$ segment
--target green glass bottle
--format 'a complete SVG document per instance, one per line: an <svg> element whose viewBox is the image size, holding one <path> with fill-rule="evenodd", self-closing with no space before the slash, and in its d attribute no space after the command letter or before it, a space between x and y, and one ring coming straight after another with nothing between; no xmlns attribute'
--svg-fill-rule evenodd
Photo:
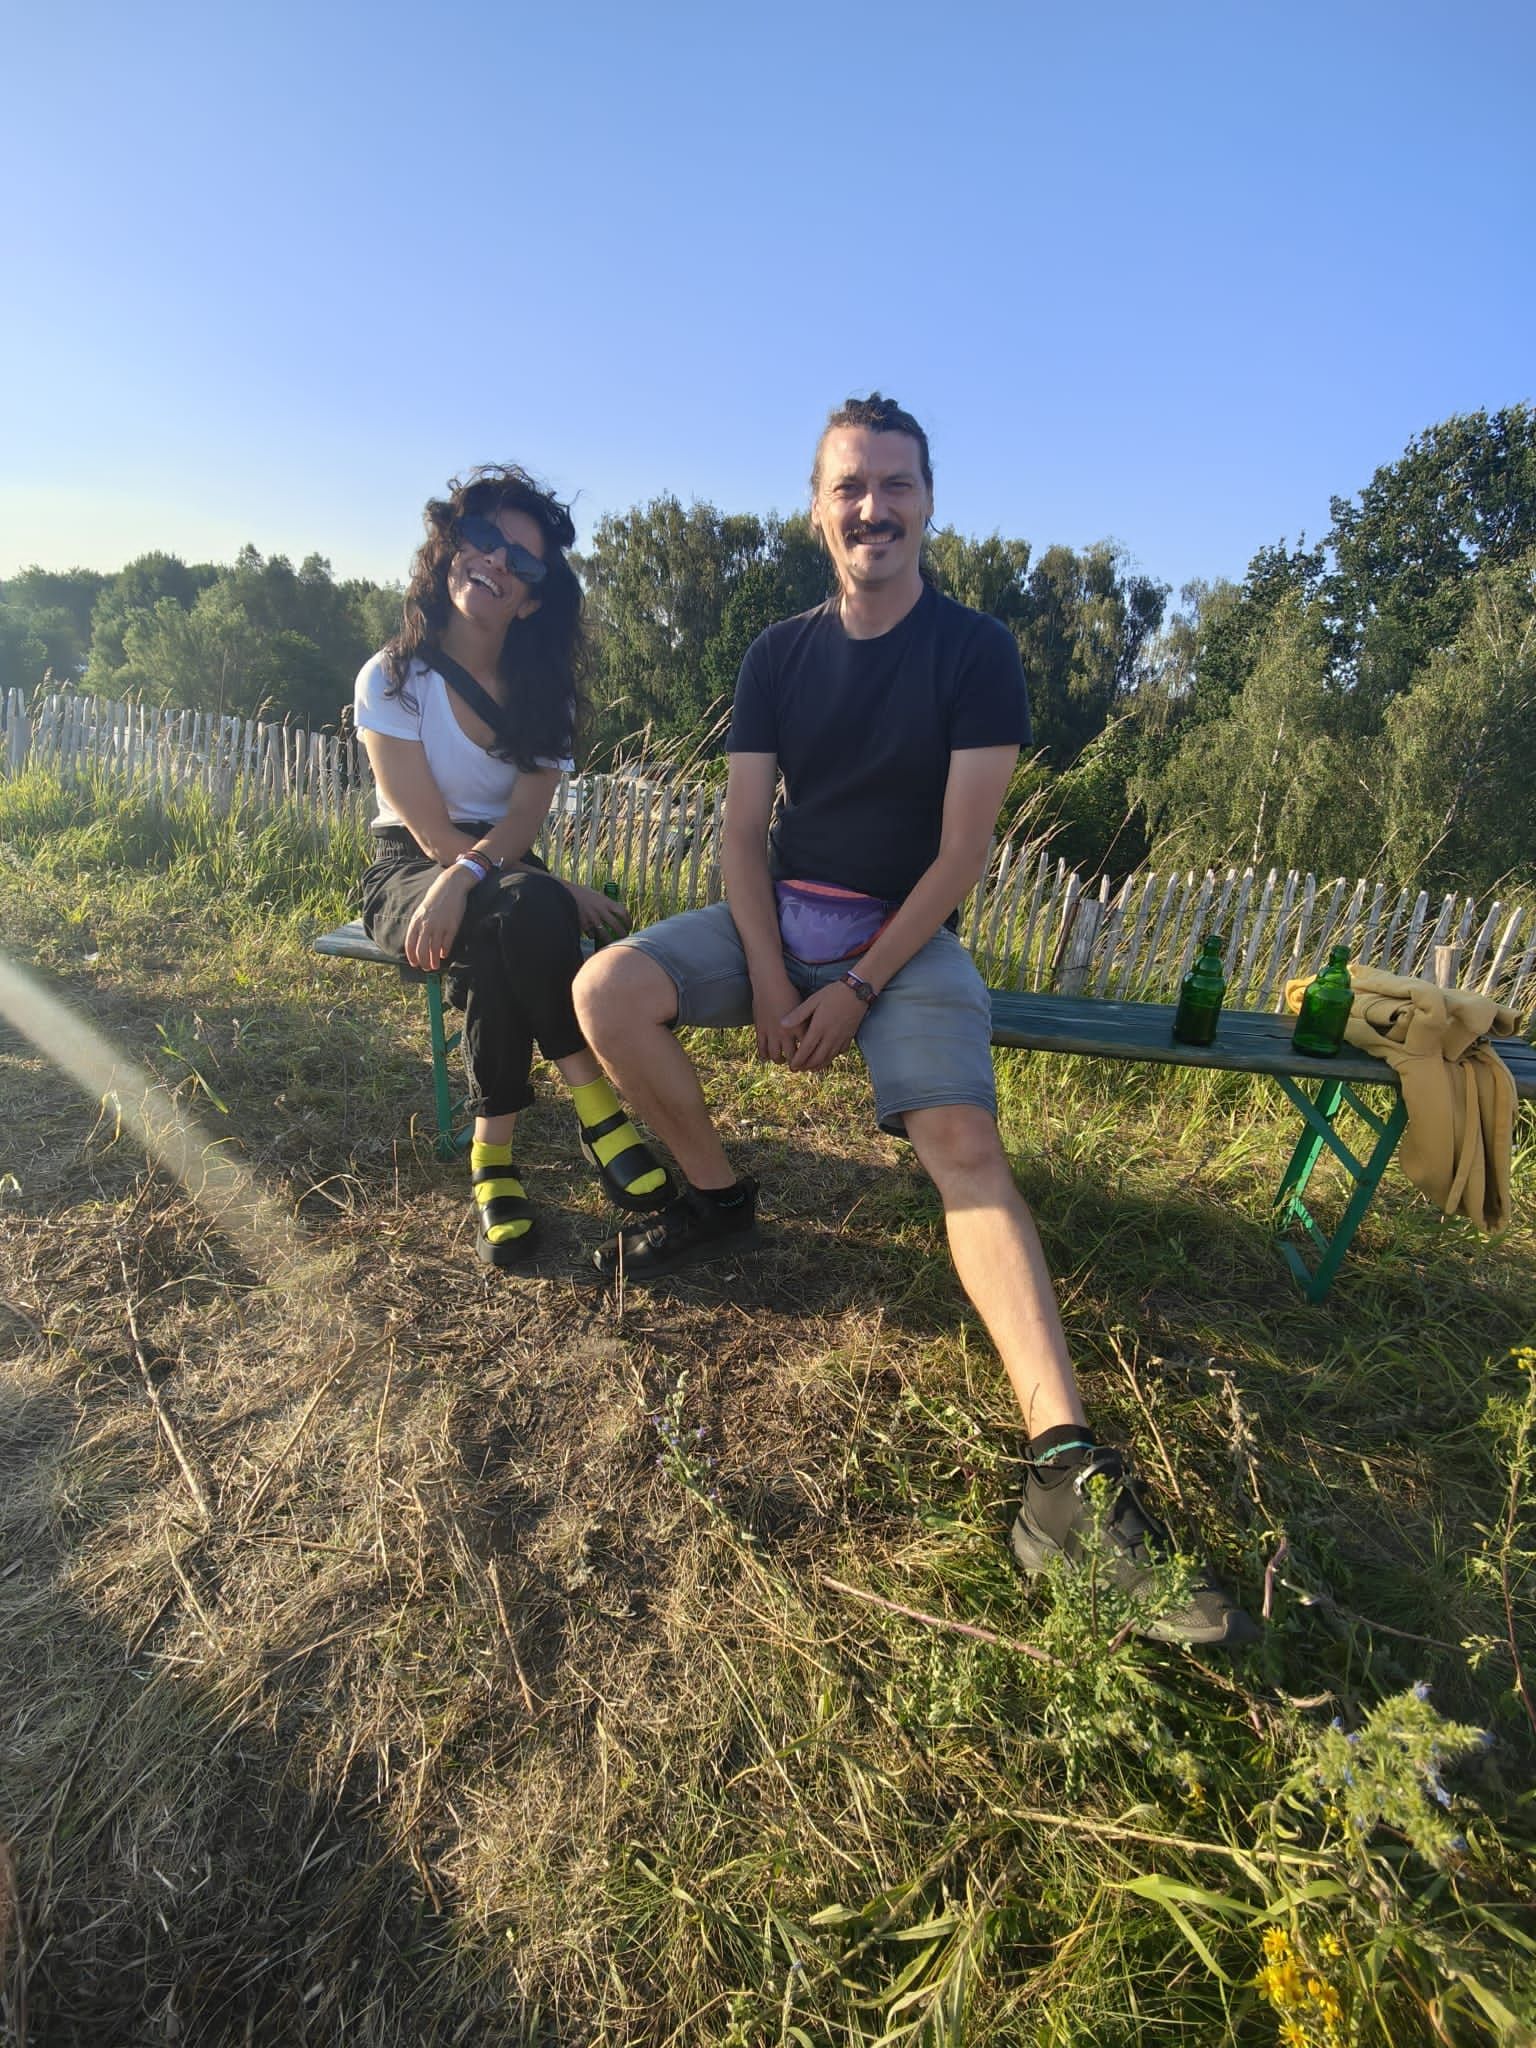
<svg viewBox="0 0 1536 2048"><path fill-rule="evenodd" d="M1203 941L1198 959L1184 978L1172 1028L1172 1036L1176 1042L1197 1046L1207 1046L1213 1043L1226 986L1223 965L1224 942L1221 935L1212 933Z"/></svg>
<svg viewBox="0 0 1536 2048"><path fill-rule="evenodd" d="M601 894L615 902L621 902L621 893L618 883L611 874L601 885ZM596 950L609 942L610 934L606 931L596 931L591 936L592 950Z"/></svg>
<svg viewBox="0 0 1536 2048"><path fill-rule="evenodd" d="M1348 948L1342 945L1332 948L1328 964L1305 991L1292 1040L1293 1050L1312 1057L1332 1057L1341 1047L1352 1007L1353 991L1348 972Z"/></svg>

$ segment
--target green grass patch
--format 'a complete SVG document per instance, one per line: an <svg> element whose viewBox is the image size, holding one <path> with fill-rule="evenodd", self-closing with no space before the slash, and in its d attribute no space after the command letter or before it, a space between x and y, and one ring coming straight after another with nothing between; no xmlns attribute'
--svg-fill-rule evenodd
<svg viewBox="0 0 1536 2048"><path fill-rule="evenodd" d="M620 1303L579 1276L610 1220L552 1084L525 1120L518 1147L547 1241L536 1270L512 1280L476 1266L463 1168L433 1158L422 1001L386 972L315 958L309 937L348 915L363 848L21 780L0 786L0 890L9 954L157 1076L188 1123L271 1199L262 1234L235 1230L142 1160L118 1119L20 1035L0 1034L7 1151L0 1167L0 1838L0 2041L602 2046L1306 2044L1518 2043L1536 2027L1533 1668L1536 1633L1536 1204L1529 1150L1516 1163L1514 1229L1489 1246L1388 1181L1327 1304L1304 1303L1273 1250L1265 1210L1293 1136L1279 1092L1247 1079L1000 1054L1004 1133L1048 1248L1091 1412L1133 1451L1173 1519L1269 1617L1261 1646L1236 1663L1119 1639L1077 1581L1022 1585L1002 1542L1019 1484L1020 1419L948 1265L938 1204L906 1149L878 1135L855 1060L817 1081L757 1065L743 1035L692 1038L734 1157L763 1180L768 1241L756 1258Z"/></svg>

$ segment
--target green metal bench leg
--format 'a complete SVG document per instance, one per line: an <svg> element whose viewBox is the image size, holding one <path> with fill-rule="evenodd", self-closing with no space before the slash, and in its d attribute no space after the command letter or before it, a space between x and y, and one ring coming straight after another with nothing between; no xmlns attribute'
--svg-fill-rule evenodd
<svg viewBox="0 0 1536 2048"><path fill-rule="evenodd" d="M1315 1100L1307 1097L1305 1091L1281 1081L1303 1115L1304 1127L1286 1168L1275 1198L1277 1212L1293 1195L1299 1198L1303 1193L1321 1153L1343 1097L1343 1083L1330 1081L1320 1084Z"/></svg>
<svg viewBox="0 0 1536 2048"><path fill-rule="evenodd" d="M1406 1126L1407 1112L1400 1094L1386 1119L1377 1116L1346 1084L1332 1081L1320 1084L1315 1099L1289 1077L1276 1077L1302 1115L1305 1127L1284 1173L1274 1202L1274 1224L1284 1256L1309 1302L1325 1299ZM1356 1186L1331 1237L1321 1230L1305 1203L1304 1192L1325 1147L1337 1156ZM1350 1150L1333 1127L1339 1109L1346 1103L1378 1135L1368 1158L1362 1161ZM1316 1266L1312 1268L1286 1234L1299 1223L1322 1253Z"/></svg>
<svg viewBox="0 0 1536 2048"><path fill-rule="evenodd" d="M436 1123L435 1149L440 1157L450 1159L467 1145L471 1134L469 1125L456 1134L454 1127L454 1105L448 1061L462 1034L455 1031L450 1037L445 1028L441 973L431 973L425 979L432 1057L432 1070Z"/></svg>

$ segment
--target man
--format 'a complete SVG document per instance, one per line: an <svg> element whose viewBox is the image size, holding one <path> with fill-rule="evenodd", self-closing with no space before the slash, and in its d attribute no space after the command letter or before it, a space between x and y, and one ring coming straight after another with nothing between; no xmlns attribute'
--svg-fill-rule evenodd
<svg viewBox="0 0 1536 2048"><path fill-rule="evenodd" d="M940 1192L955 1271L999 1351L1029 1430L1027 1483L1011 1546L1030 1575L1059 1553L1078 1563L1091 1553L1127 1592L1146 1593L1156 1561L1174 1550L1114 1450L1098 1444L1087 1425L1038 1236L998 1138L987 991L954 931L959 906L981 875L996 817L1030 723L1019 651L1004 625L941 596L921 575L921 547L934 502L928 440L915 419L878 393L834 411L820 440L812 475L812 522L836 572L837 595L815 610L766 629L746 655L735 697L721 866L727 902L668 920L597 953L576 980L575 1005L588 1041L635 1110L669 1146L688 1183L674 1202L597 1254L600 1271L642 1283L696 1256L730 1255L754 1241L756 1183L735 1177L673 1026L755 1024L759 1056L799 1071L822 1070L856 1039L871 1074L881 1129L907 1138ZM1215 1581L1200 1573L1181 1606L1147 1622L1160 1639L1226 1646L1252 1638L1254 1626Z"/></svg>

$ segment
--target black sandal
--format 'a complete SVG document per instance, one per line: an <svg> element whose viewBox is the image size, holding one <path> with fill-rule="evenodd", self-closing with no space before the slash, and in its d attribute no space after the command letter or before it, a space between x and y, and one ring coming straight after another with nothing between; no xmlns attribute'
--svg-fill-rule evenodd
<svg viewBox="0 0 1536 2048"><path fill-rule="evenodd" d="M621 1107L595 1125L580 1125L580 1146L583 1156L599 1175L609 1198L618 1208L635 1213L647 1213L660 1209L676 1198L677 1189L670 1175L646 1145L638 1138L604 1165L596 1150L596 1142L630 1123L628 1114ZM664 1176L662 1184L651 1192L639 1195L630 1192L630 1184L648 1172L661 1170Z"/></svg>
<svg viewBox="0 0 1536 2048"><path fill-rule="evenodd" d="M481 1262L502 1269L518 1265L528 1256L538 1235L536 1214L523 1189L516 1167L510 1163L505 1165L488 1165L473 1170L471 1178L475 1188L491 1184L509 1184L517 1191L492 1194L482 1201L477 1195L473 1201L476 1223L476 1252ZM490 1228L527 1220L531 1226L516 1237L494 1240L487 1235Z"/></svg>

